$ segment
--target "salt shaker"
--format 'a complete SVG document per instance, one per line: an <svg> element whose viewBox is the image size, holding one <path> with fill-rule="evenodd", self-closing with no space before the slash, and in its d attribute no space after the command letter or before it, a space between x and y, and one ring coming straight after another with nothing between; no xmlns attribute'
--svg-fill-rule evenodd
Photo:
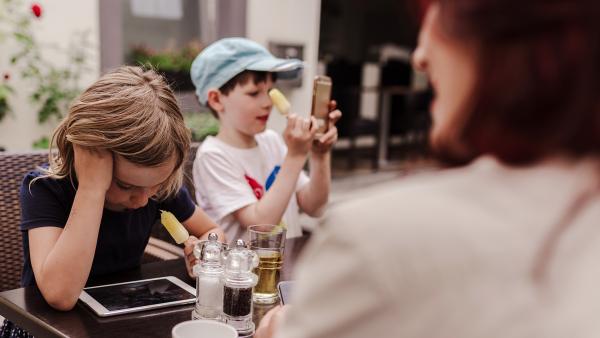
<svg viewBox="0 0 600 338"><path fill-rule="evenodd" d="M223 253L224 275L223 316L223 321L236 329L241 337L250 337L254 332L255 327L252 321L252 289L257 283L258 279L257 275L252 272L254 268L258 266L259 259L255 252L247 248L243 240L238 239L234 247Z"/></svg>
<svg viewBox="0 0 600 338"><path fill-rule="evenodd" d="M207 241L203 241L196 244L194 248L194 255L199 262L193 267L193 273L196 277L196 301L195 308L192 312L192 319L198 319L221 320L223 301L223 275L224 269L221 261L222 253L224 250L224 245L218 241L218 237L216 233L210 233Z"/></svg>

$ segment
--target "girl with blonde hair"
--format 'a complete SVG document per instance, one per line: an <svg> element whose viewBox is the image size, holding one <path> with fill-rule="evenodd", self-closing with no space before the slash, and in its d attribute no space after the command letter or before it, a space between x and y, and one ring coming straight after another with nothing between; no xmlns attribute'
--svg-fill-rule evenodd
<svg viewBox="0 0 600 338"><path fill-rule="evenodd" d="M190 145L190 136L172 91L161 76L152 71L134 67L121 67L103 76L93 84L73 103L68 114L55 131L52 144L56 144L56 151L51 152L49 168L28 173L23 181L20 194L22 213L21 229L23 233L24 263L22 286L37 285L47 302L56 309L68 310L73 307L89 277L130 269L139 265L153 225L159 217L159 209L171 211L194 236L206 237L209 232L215 232L224 240L223 233L192 200L189 193L182 185L184 164ZM196 239L193 235L186 243L185 251L188 256ZM186 259L189 273L191 261Z"/></svg>

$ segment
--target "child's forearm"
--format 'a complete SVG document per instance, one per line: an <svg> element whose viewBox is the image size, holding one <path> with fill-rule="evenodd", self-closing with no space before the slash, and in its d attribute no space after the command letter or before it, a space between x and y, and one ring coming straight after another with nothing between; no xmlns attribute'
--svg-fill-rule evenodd
<svg viewBox="0 0 600 338"><path fill-rule="evenodd" d="M298 178L306 160L306 156L293 156L288 154L285 159L277 176L273 184L260 200L253 204L237 211L234 215L243 227L244 226L263 223L268 224L278 224L281 220L290 200L295 192Z"/></svg>
<svg viewBox="0 0 600 338"><path fill-rule="evenodd" d="M32 257L32 263L34 270L37 284L47 302L53 307L60 310L69 310L74 306L89 276L96 247L104 202L105 192L93 190L78 190L67 222L54 244L49 246L49 250L46 255L37 252L38 257Z"/></svg>
<svg viewBox="0 0 600 338"><path fill-rule="evenodd" d="M195 236L201 239L207 239L210 233L216 233L218 237L221 242L226 242L225 234L219 226L200 208L196 207L192 216L183 222L184 227L188 230L190 234Z"/></svg>
<svg viewBox="0 0 600 338"><path fill-rule="evenodd" d="M330 152L322 154L317 154L313 153L310 160L310 182L302 189L298 193L298 202L301 209L310 216L320 216L328 201L331 182L331 157Z"/></svg>

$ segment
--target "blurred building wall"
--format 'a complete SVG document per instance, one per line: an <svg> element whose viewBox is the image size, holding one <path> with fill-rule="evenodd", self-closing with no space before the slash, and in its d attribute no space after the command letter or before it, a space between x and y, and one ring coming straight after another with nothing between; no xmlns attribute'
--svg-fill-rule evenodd
<svg viewBox="0 0 600 338"><path fill-rule="evenodd" d="M303 72L302 87L281 88L292 104L293 112L307 117L310 113L312 94L312 80L317 73L320 15L321 0L247 0L246 33L247 37L265 46L271 43L299 45L303 45L303 58L305 62L305 68ZM277 114L273 114L269 120L269 127L276 130L283 130L286 120Z"/></svg>
<svg viewBox="0 0 600 338"><path fill-rule="evenodd" d="M303 45L303 58L306 64L303 74L303 81L301 87L285 87L281 88L293 105L294 112L307 116L310 110L312 89L312 80L317 73L319 30L321 0L246 0L245 16L246 36L268 47L269 43ZM81 82L82 89L86 87L100 75L100 52L99 48L100 14L99 2L107 0L90 1L63 1L39 0L44 12L40 21L35 19L36 37L45 44L66 47L73 32L89 31L89 41L93 47L93 55L88 61L91 71L84 73ZM0 145L11 151L27 150L31 148L34 141L45 135L50 136L58 121L52 120L40 125L37 121L38 106L30 102L29 96L33 87L31 83L20 79L19 74L12 74L11 83L16 93L11 97L13 113L0 122ZM8 58L11 54L1 50L0 55L0 74L7 70L13 73L18 72L8 64ZM269 127L281 131L285 125L285 119L274 113L269 122ZM60 54L49 50L44 55L58 65L65 63ZM122 18L113 12L107 14L117 21ZM8 51L16 48L3 42L2 47L7 47ZM237 3L236 8L243 11L243 4ZM116 0L108 0L116 6L121 3ZM111 38L109 33L106 39L118 39L119 35Z"/></svg>
<svg viewBox="0 0 600 338"><path fill-rule="evenodd" d="M55 45L61 48L67 48L72 35L76 32L89 31L88 40L92 47L90 51L91 55L88 63L90 70L82 74L81 85L84 89L97 78L99 73L99 36L98 5L97 1L79 1L71 0L67 1L39 0L43 13L41 18L33 22L36 38L45 46ZM31 102L29 98L34 86L31 82L21 79L18 69L9 64L9 58L16 47L7 41L3 41L0 48L0 74L6 72L11 73L10 83L15 91L11 98L12 113L0 122L0 145L11 151L22 151L31 149L34 141L45 135L50 136L57 123L55 119L40 125L37 119L37 113L39 106ZM62 54L49 48L44 51L44 57L56 65L64 65L66 61ZM30 2L25 1L24 6L31 6Z"/></svg>

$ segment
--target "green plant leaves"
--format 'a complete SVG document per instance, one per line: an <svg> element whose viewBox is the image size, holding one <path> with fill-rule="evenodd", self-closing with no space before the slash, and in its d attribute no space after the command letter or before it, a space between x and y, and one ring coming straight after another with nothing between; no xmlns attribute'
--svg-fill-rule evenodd
<svg viewBox="0 0 600 338"><path fill-rule="evenodd" d="M4 98L0 97L0 120L1 120L7 115L10 110L10 107L6 98Z"/></svg>
<svg viewBox="0 0 600 338"><path fill-rule="evenodd" d="M40 20L35 18L23 0L0 0L7 15L0 15L0 29L5 31L0 32L0 36L12 38L16 44L15 52L10 58L10 64L19 68L20 76L32 83L32 92L29 98L39 106L37 113L39 123L45 122L53 117L60 118L66 113L70 103L81 91L78 81L82 73L87 70L87 48L91 47L88 41L88 34L84 32L78 32L72 35L72 41L69 47L63 50L51 45L45 45L36 40L34 34L34 26L31 20ZM67 56L66 66L56 66L48 59L43 57L43 51L53 49ZM8 103L8 94L5 93L5 108L0 107L6 112L10 110ZM0 114L0 120L7 114Z"/></svg>
<svg viewBox="0 0 600 338"><path fill-rule="evenodd" d="M186 125L192 132L192 139L197 142L201 142L208 136L213 136L217 134L219 130L219 123L217 119L213 117L210 113L206 112L195 112L184 114L184 117Z"/></svg>
<svg viewBox="0 0 600 338"><path fill-rule="evenodd" d="M144 46L137 46L131 49L128 59L134 64L144 66L149 66L160 71L184 72L189 73L193 61L196 56L201 50L201 46L198 44L191 43L181 49L173 50L169 50L155 51Z"/></svg>
<svg viewBox="0 0 600 338"><path fill-rule="evenodd" d="M32 146L33 146L34 149L48 149L49 147L50 140L49 139L47 136L44 136L34 142Z"/></svg>
<svg viewBox="0 0 600 338"><path fill-rule="evenodd" d="M9 100L9 96L12 92L13 94L13 89L8 85L3 83L0 83L0 121L4 119L11 111L11 109Z"/></svg>

